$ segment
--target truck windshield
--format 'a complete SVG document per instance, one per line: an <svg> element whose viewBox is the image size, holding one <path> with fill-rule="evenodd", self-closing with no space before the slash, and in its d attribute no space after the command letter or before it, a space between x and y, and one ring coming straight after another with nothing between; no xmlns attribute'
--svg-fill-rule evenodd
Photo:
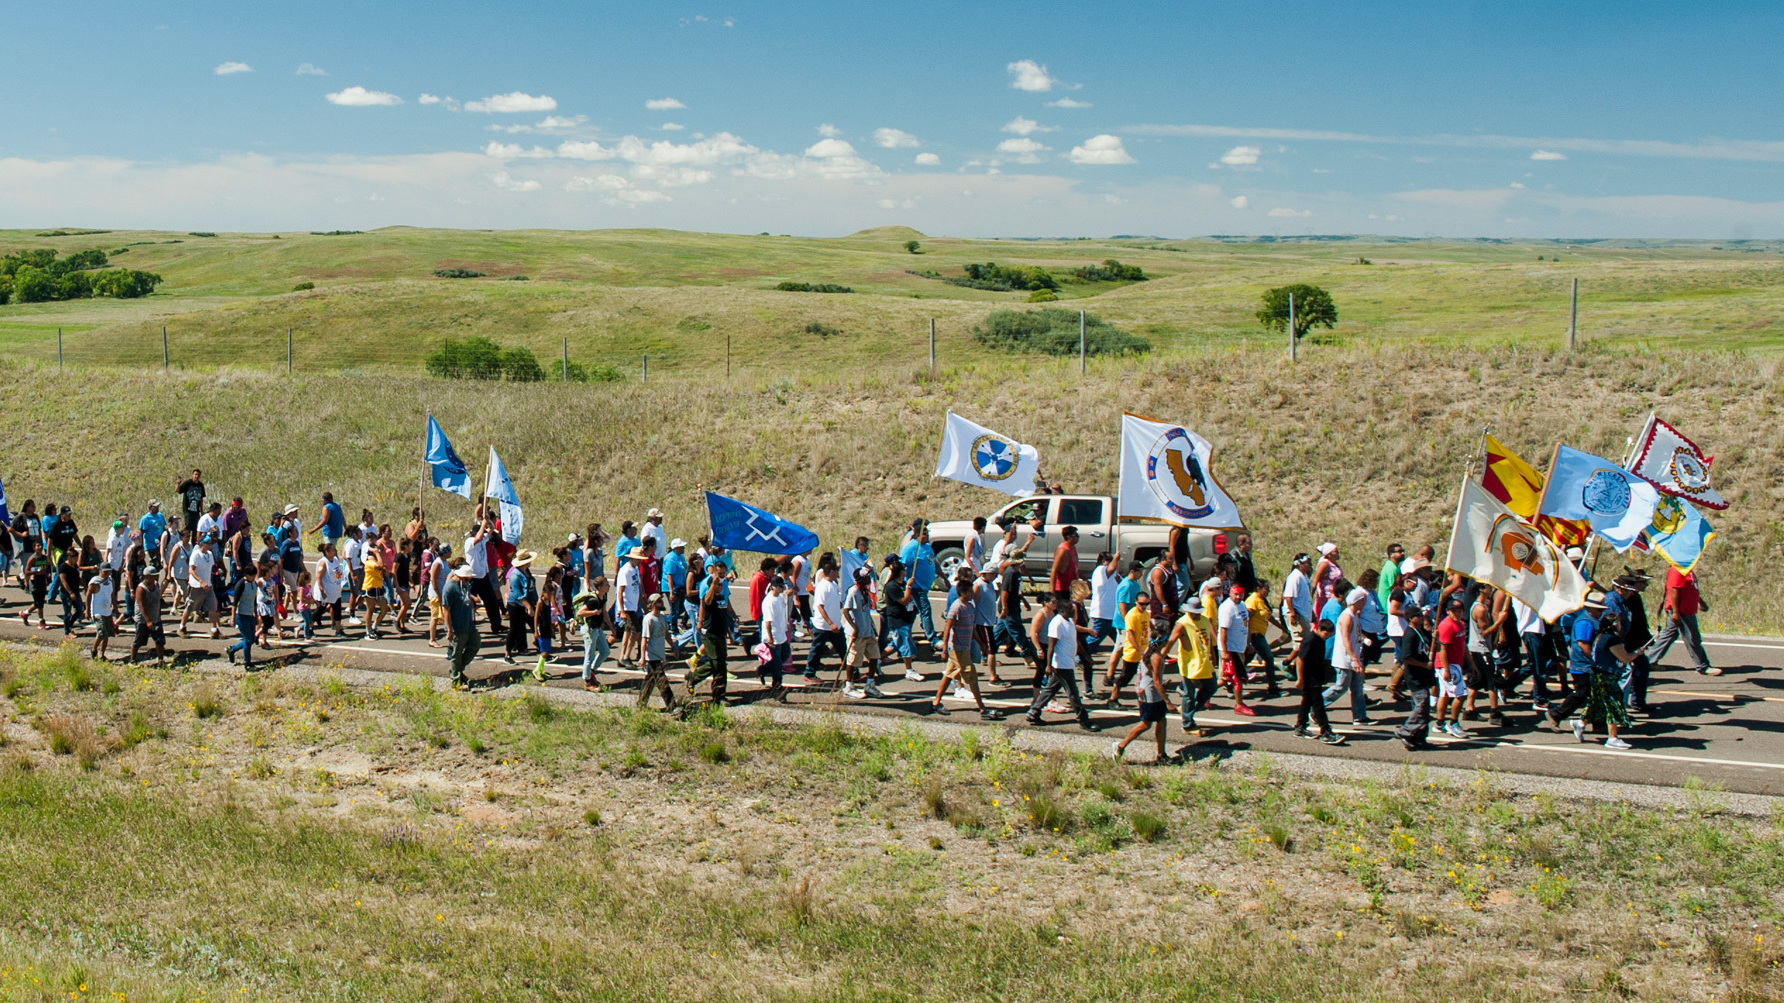
<svg viewBox="0 0 1784 1003"><path fill-rule="evenodd" d="M1015 504L1004 510L1000 518L1005 521L1026 522L1032 519L1036 511L1043 511L1047 501L1043 499L1034 499Z"/></svg>
<svg viewBox="0 0 1784 1003"><path fill-rule="evenodd" d="M1104 503L1101 499L1078 498L1066 498L1060 500L1059 514L1056 520L1059 524L1082 525L1100 525L1104 520L1103 515Z"/></svg>

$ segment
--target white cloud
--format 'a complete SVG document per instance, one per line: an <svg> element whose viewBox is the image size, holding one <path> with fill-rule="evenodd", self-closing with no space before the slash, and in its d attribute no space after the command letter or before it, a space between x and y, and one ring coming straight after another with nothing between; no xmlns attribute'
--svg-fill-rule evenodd
<svg viewBox="0 0 1784 1003"><path fill-rule="evenodd" d="M1249 207L1249 200L1247 196L1239 195L1230 200L1230 204L1237 209L1243 210Z"/></svg>
<svg viewBox="0 0 1784 1003"><path fill-rule="evenodd" d="M823 123L818 126L816 131L822 136L828 138L833 138L842 135L841 130L829 123Z"/></svg>
<svg viewBox="0 0 1784 1003"><path fill-rule="evenodd" d="M294 74L301 76L307 75L312 76L328 76L326 71L310 63L306 62L299 65Z"/></svg>
<svg viewBox="0 0 1784 1003"><path fill-rule="evenodd" d="M1037 121L1019 115L1001 127L1001 131L1026 136L1036 132L1046 132L1057 131L1057 127L1040 125Z"/></svg>
<svg viewBox="0 0 1784 1003"><path fill-rule="evenodd" d="M541 185L539 181L532 179L515 179L505 171L494 174L491 179L497 187L509 192L527 192L540 190Z"/></svg>
<svg viewBox="0 0 1784 1003"><path fill-rule="evenodd" d="M873 138L879 146L890 149L899 148L912 148L920 146L922 142L915 136L897 128L882 127L874 131Z"/></svg>
<svg viewBox="0 0 1784 1003"><path fill-rule="evenodd" d="M1030 59L1023 59L1007 64L1006 68L1011 76L1010 88L1033 92L1049 92L1059 81L1052 77L1045 66Z"/></svg>
<svg viewBox="0 0 1784 1003"><path fill-rule="evenodd" d="M857 153L852 145L846 141L834 138L827 138L819 141L806 149L803 154L808 157L823 158L831 158L853 156Z"/></svg>
<svg viewBox="0 0 1784 1003"><path fill-rule="evenodd" d="M245 62L233 61L227 61L215 67L214 74L221 76L253 72L252 67Z"/></svg>
<svg viewBox="0 0 1784 1003"><path fill-rule="evenodd" d="M1109 134L1102 134L1091 138L1071 150L1070 159L1073 163L1089 165L1116 165L1131 164L1135 162L1125 149L1122 141L1119 137Z"/></svg>
<svg viewBox="0 0 1784 1003"><path fill-rule="evenodd" d="M940 164L941 159L937 154L930 152L925 152L916 155L914 162L919 165L928 166L935 166Z"/></svg>
<svg viewBox="0 0 1784 1003"><path fill-rule="evenodd" d="M1234 146L1219 158L1221 163L1230 166L1248 166L1257 164L1261 153L1257 146Z"/></svg>
<svg viewBox="0 0 1784 1003"><path fill-rule="evenodd" d="M427 93L422 93L418 99L418 103L422 105L431 105L441 103L442 97Z"/></svg>
<svg viewBox="0 0 1784 1003"><path fill-rule="evenodd" d="M535 145L530 149L525 149L517 144L504 144L496 142L490 142L483 149L484 154L490 157L503 160L516 159L530 159L549 158L555 155L552 151Z"/></svg>
<svg viewBox="0 0 1784 1003"><path fill-rule="evenodd" d="M464 107L466 111L482 113L517 113L551 111L557 109L557 102L553 98L543 95L535 96L517 91L506 94L490 96L478 101L467 102Z"/></svg>
<svg viewBox="0 0 1784 1003"><path fill-rule="evenodd" d="M1514 181L1510 183L1510 187L1514 189L1523 189L1526 187L1523 183Z"/></svg>
<svg viewBox="0 0 1784 1003"><path fill-rule="evenodd" d="M686 126L673 122L665 122L657 128L661 131L683 131Z"/></svg>
<svg viewBox="0 0 1784 1003"><path fill-rule="evenodd" d="M1557 161L1569 159L1566 155L1559 152L1543 149L1538 149L1531 153L1529 159L1537 161Z"/></svg>
<svg viewBox="0 0 1784 1003"><path fill-rule="evenodd" d="M579 115L570 117L551 115L539 121L535 127L541 130L556 130L571 129L586 123L587 115Z"/></svg>
<svg viewBox="0 0 1784 1003"><path fill-rule="evenodd" d="M399 105L403 103L401 98L391 93L369 90L360 86L352 86L337 92L326 94L325 97L328 102L339 106L360 107Z"/></svg>
<svg viewBox="0 0 1784 1003"><path fill-rule="evenodd" d="M1050 149L1037 141L1025 137L1004 140L998 144L997 151L1009 156L1018 163L1038 163L1040 159L1038 153Z"/></svg>
<svg viewBox="0 0 1784 1003"><path fill-rule="evenodd" d="M634 165L631 173L635 179L652 181L659 187L682 187L706 184L714 178L713 172L702 169L687 167L661 166L646 164Z"/></svg>
<svg viewBox="0 0 1784 1003"><path fill-rule="evenodd" d="M683 109L687 106L678 99L668 96L657 99L650 99L645 102L645 107L649 110L664 110Z"/></svg>
<svg viewBox="0 0 1784 1003"><path fill-rule="evenodd" d="M1708 140L1696 143L1682 143L1666 141L1552 137L1526 137L1486 134L1455 135L1443 134L1409 137L1384 136L1330 131L1186 124L1145 124L1125 127L1124 132L1138 135L1243 138L1497 149L1527 149L1533 147L1548 153L1563 151L1650 157L1784 162L1784 141L1732 140Z"/></svg>
<svg viewBox="0 0 1784 1003"><path fill-rule="evenodd" d="M564 186L567 191L620 190L631 186L629 180L619 175L604 174L594 178L582 176L572 177Z"/></svg>
<svg viewBox="0 0 1784 1003"><path fill-rule="evenodd" d="M1057 100L1045 103L1047 107L1051 107L1069 109L1079 109L1092 107L1092 103L1076 100L1069 97L1062 97Z"/></svg>
<svg viewBox="0 0 1784 1003"><path fill-rule="evenodd" d="M1267 216L1274 218L1302 218L1309 217L1313 214L1311 210L1297 210L1281 207L1277 207L1269 210Z"/></svg>

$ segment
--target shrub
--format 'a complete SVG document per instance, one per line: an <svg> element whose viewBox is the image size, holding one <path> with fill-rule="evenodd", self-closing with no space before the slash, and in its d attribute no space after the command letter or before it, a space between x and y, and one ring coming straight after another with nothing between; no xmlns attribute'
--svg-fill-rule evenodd
<svg viewBox="0 0 1784 1003"><path fill-rule="evenodd" d="M217 236L217 234L213 232L206 232L195 231L189 232L189 236L208 238L213 238Z"/></svg>
<svg viewBox="0 0 1784 1003"><path fill-rule="evenodd" d="M1000 310L992 312L982 325L975 326L973 333L975 340L988 347L1007 351L1032 352L1061 356L1075 355L1079 347L1079 316L1077 312L1054 308L1044 308L1032 311ZM1109 355L1144 354L1151 350L1151 343L1146 339L1115 328L1094 315L1085 314L1085 354L1096 356Z"/></svg>
<svg viewBox="0 0 1784 1003"><path fill-rule="evenodd" d="M723 742L716 741L704 744L699 751L699 757L704 761L710 764L721 764L729 761L731 757Z"/></svg>
<svg viewBox="0 0 1784 1003"><path fill-rule="evenodd" d="M293 287L293 291L305 291L314 289L315 285L313 281L304 281L297 284Z"/></svg>
<svg viewBox="0 0 1784 1003"><path fill-rule="evenodd" d="M847 286L830 283L814 283L794 281L779 282L775 288L781 291L827 293L852 293L853 289Z"/></svg>
<svg viewBox="0 0 1784 1003"><path fill-rule="evenodd" d="M349 235L354 235L363 233L363 231L349 230L333 230L331 231L311 231L310 235L326 236Z"/></svg>
<svg viewBox="0 0 1784 1003"><path fill-rule="evenodd" d="M508 380L516 382L537 382L546 378L543 369L530 349L523 347L515 347L501 351L499 364L502 373Z"/></svg>
<svg viewBox="0 0 1784 1003"><path fill-rule="evenodd" d="M1155 842L1162 838L1166 829L1164 821L1156 816L1145 812L1136 812L1129 816L1128 820L1135 834L1141 839L1148 842Z"/></svg>
<svg viewBox="0 0 1784 1003"><path fill-rule="evenodd" d="M473 270L460 268L443 268L433 270L433 276L444 278L472 278L483 277L485 273Z"/></svg>
<svg viewBox="0 0 1784 1003"><path fill-rule="evenodd" d="M914 254L919 253L921 245L919 241L912 239L904 242L903 246L907 253Z"/></svg>
<svg viewBox="0 0 1784 1003"><path fill-rule="evenodd" d="M146 297L164 280L158 274L128 269L119 269L97 273L92 284L93 294L125 299Z"/></svg>
<svg viewBox="0 0 1784 1003"><path fill-rule="evenodd" d="M625 377L617 367L610 364L584 364L570 361L568 371L568 379L573 382L605 383L622 381Z"/></svg>
<svg viewBox="0 0 1784 1003"><path fill-rule="evenodd" d="M500 379L502 348L488 338L477 336L461 341L446 338L438 350L427 357L424 364L431 375L455 379Z"/></svg>
<svg viewBox="0 0 1784 1003"><path fill-rule="evenodd" d="M985 288L1000 287L1005 290L1019 290L1058 289L1058 282L1046 269L1038 266L1004 266L991 262L983 264L969 264L962 266L967 278L980 282L993 284Z"/></svg>
<svg viewBox="0 0 1784 1003"><path fill-rule="evenodd" d="M1083 267L1074 270L1073 275L1081 280L1090 282L1113 281L1135 282L1148 281L1139 265L1125 265L1114 259L1105 259L1102 264Z"/></svg>
<svg viewBox="0 0 1784 1003"><path fill-rule="evenodd" d="M1027 302L1033 303L1057 301L1059 298L1057 294L1051 290L1044 289L1031 292L1027 298Z"/></svg>
<svg viewBox="0 0 1784 1003"><path fill-rule="evenodd" d="M191 706L196 717L200 719L208 719L221 717L224 711L222 704L216 695L208 690L201 690L194 698Z"/></svg>
<svg viewBox="0 0 1784 1003"><path fill-rule="evenodd" d="M817 335L824 338L834 335L840 335L844 333L841 328L815 321L806 325L804 329L805 333Z"/></svg>

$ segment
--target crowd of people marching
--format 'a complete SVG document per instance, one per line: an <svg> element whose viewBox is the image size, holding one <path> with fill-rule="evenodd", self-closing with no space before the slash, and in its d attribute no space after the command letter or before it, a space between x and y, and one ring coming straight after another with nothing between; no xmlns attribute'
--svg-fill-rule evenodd
<svg viewBox="0 0 1784 1003"><path fill-rule="evenodd" d="M91 655L107 659L114 636L128 630L130 662L148 648L165 660L168 629L222 638L225 618L236 634L227 656L252 668L256 647L316 638L317 631L416 634L447 650L453 684L464 687L487 628L510 664L525 657L541 681L562 661L578 662L584 686L601 689L603 668L643 671L638 701L679 702L666 667L686 659L682 699L726 700L734 647L775 699L786 699L785 675L820 681L830 658L847 699L879 700L888 674L937 685L928 706L944 714L950 686L986 720L1000 720L980 684L1032 688L1026 720L1062 710L1093 731L1090 705L1119 708L1130 691L1140 719L1110 750L1117 757L1150 733L1159 760L1166 759L1166 717L1174 712L1191 739L1207 734L1196 718L1224 691L1235 716L1255 715L1249 696L1299 692L1295 734L1341 745L1327 712L1346 700L1353 727L1371 727L1388 712L1403 715L1394 733L1410 751L1426 747L1432 728L1455 740L1471 738L1466 722L1508 729L1507 713L1521 702L1551 727L1627 750L1632 717L1654 714L1647 700L1650 668L1682 637L1697 673L1719 674L1705 655L1695 617L1705 606L1692 573L1668 570L1655 635L1644 603L1650 576L1629 569L1596 587L1583 608L1549 625L1517 598L1433 565L1434 550L1388 546L1383 564L1351 574L1332 543L1296 556L1279 589L1257 575L1249 534L1201 575L1167 552L1147 565L1099 553L1083 578L1076 529L1064 526L1044 584L1025 572L1040 525L983 526L965 542L965 561L942 581L923 520L914 521L896 549L875 560L866 537L834 552L762 557L740 570L734 556L702 535L691 542L668 536L660 510L610 536L597 522L542 556L505 541L497 512L479 506L462 541L438 539L416 508L400 528L363 511L353 525L331 493L322 492L307 529L302 507L288 504L256 521L240 499L214 500L197 469L175 487L176 512L152 499L143 514L119 514L100 539L83 531L69 505L23 503L0 535L0 584L11 578L29 597L19 616L47 630L52 603L68 638L91 627ZM946 662L938 677L919 669L921 655ZM929 596L945 589L944 615L937 623ZM747 609L734 609L732 588L747 584ZM792 655L794 639L810 641L802 663Z"/></svg>

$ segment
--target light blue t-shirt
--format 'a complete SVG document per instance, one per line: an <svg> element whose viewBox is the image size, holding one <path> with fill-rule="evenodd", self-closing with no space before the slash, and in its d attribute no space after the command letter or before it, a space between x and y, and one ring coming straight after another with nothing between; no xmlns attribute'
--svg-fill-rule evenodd
<svg viewBox="0 0 1784 1003"><path fill-rule="evenodd" d="M912 583L917 589L926 591L932 586L935 576L934 552L932 546L914 539L906 542L900 551L900 559L909 571Z"/></svg>
<svg viewBox="0 0 1784 1003"><path fill-rule="evenodd" d="M146 514L140 519L138 527L143 535L143 542L146 550L152 551L158 548L162 534L166 531L167 525L165 517L160 512L151 512Z"/></svg>

